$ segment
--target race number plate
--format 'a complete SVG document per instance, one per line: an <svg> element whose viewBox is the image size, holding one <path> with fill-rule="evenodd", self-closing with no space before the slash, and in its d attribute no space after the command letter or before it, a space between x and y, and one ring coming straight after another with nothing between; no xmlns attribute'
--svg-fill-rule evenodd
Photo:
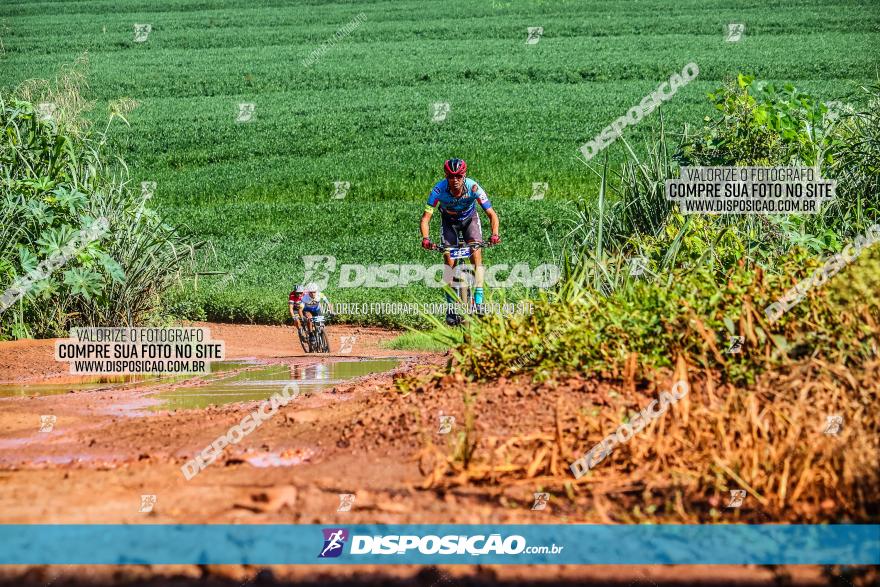
<svg viewBox="0 0 880 587"><path fill-rule="evenodd" d="M451 259L463 259L471 257L471 251L470 247L465 247L463 248L454 248L449 250L449 252Z"/></svg>

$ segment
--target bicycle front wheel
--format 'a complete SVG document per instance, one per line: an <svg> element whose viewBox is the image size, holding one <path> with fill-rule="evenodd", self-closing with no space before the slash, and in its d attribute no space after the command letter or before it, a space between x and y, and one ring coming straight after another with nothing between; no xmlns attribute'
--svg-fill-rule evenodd
<svg viewBox="0 0 880 587"><path fill-rule="evenodd" d="M321 352L328 353L330 352L329 346L325 331L323 327L319 330L319 343L321 347Z"/></svg>
<svg viewBox="0 0 880 587"><path fill-rule="evenodd" d="M473 292L469 285L468 279L468 275L461 276L457 270L456 273L456 277L457 285L455 289L455 292L458 297L458 302L468 308L472 305L473 301L471 297ZM460 265L456 262L456 270Z"/></svg>

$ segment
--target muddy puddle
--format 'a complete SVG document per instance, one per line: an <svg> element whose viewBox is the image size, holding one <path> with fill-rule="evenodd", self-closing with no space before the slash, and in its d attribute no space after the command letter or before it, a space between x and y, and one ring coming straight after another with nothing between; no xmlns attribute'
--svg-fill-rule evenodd
<svg viewBox="0 0 880 587"><path fill-rule="evenodd" d="M255 360L222 361L211 364L211 373L204 375L183 374L162 376L107 376L81 377L71 382L57 382L47 381L30 384L0 384L0 398L8 398L55 395L76 392L121 389L159 389L156 393L150 395L151 410L195 409L240 402L265 400L291 383L297 383L302 394L309 394L354 378L390 370L399 364L399 359L371 359L365 360L335 361L303 365L265 364Z"/></svg>
<svg viewBox="0 0 880 587"><path fill-rule="evenodd" d="M78 378L75 382L62 383L56 382L46 382L30 384L0 384L0 398L6 398L53 395L62 394L77 391L92 391L117 387L127 386L134 383L143 383L159 381L158 377L149 378L142 376L99 376Z"/></svg>
<svg viewBox="0 0 880 587"><path fill-rule="evenodd" d="M0 398L7 398L56 395L71 392L109 390L120 388L135 388L159 384L168 384L192 378L193 374L179 374L177 375L114 375L76 376L62 376L60 381L49 380L37 383L7 384L0 384ZM211 373L208 377L221 376L225 372L231 371L256 365L257 361L224 361L211 363Z"/></svg>
<svg viewBox="0 0 880 587"><path fill-rule="evenodd" d="M302 394L308 394L337 385L347 380L393 369L400 363L398 359L375 359L352 361L338 361L305 365L280 365L252 366L226 376L220 375L202 381L192 382L163 391L153 397L161 402L151 408L155 410L195 409L240 402L265 400L291 383L297 383Z"/></svg>

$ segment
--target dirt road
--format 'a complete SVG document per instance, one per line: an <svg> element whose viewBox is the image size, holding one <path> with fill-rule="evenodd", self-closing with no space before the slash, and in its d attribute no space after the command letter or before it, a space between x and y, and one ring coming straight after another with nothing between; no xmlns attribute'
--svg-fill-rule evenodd
<svg viewBox="0 0 880 587"><path fill-rule="evenodd" d="M440 435L437 424L443 413L463 422L461 389L453 384L446 392L414 400L411 393L403 402L393 379L401 373L443 366L447 359L442 354L395 351L380 346L396 333L378 329L335 326L331 328L331 350L338 349L338 336L357 336L351 353L322 357L304 356L288 327L211 325L212 337L226 341L227 358L240 361L222 376L253 385L266 383L260 376L300 382L310 389L189 481L181 472L183 464L255 408L256 400L176 410L172 398L209 398L214 384L197 377L171 383L106 383L85 391L53 359L53 340L0 342L0 382L19 386L0 400L0 523L237 523L241 524L460 523L535 523L602 522L597 514L571 512L552 503L545 511L531 511L533 485L497 491L464 486L446 491L424 489L426 446L446 446L452 435ZM414 583L428 585L457 580L475 581L547 579L627 584L664 584L692 577L743 581L747 584L769 584L775 572L767 569L642 567L576 569L557 567L414 569L381 569L385 576L403 581L421 571ZM0 570L0 579L25 578L37 584L72 575L96 580L176 576L193 581L207 576L239 583L255 577L259 569L239 567L92 568L66 573L62 567L27 569L8 567ZM312 376L331 365L378 358L396 358L390 370L348 380ZM265 580L319 580L309 567L284 567L259 575ZM521 382L505 382L482 391L502 402L516 402ZM818 567L791 569L797 584L821 584ZM357 578L365 583L376 582L356 566L331 571L335 581ZM71 389L48 395L28 393L47 383ZM341 493L356 495L351 512L338 512ZM143 495L156 496L151 512L141 512ZM54 416L50 432L42 420L46 415ZM330 569L323 567L319 573L329 578ZM519 419L529 411L507 415ZM537 408L530 417L544 417Z"/></svg>

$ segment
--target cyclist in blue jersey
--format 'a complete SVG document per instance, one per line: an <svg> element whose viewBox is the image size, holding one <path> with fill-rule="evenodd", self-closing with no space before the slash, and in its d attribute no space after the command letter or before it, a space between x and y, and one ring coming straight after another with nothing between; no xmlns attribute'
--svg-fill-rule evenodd
<svg viewBox="0 0 880 587"><path fill-rule="evenodd" d="M444 246L454 245L457 241L457 234L460 230L466 242L470 243L482 241L482 232L480 218L475 207L478 202L490 221L491 235L490 242L494 245L500 243L499 228L499 220L484 190L475 180L466 177L467 165L463 159L448 159L443 166L446 178L435 184L429 196L420 224L423 248L431 250L434 246L429 237L429 225L435 208L439 208L441 215L441 241ZM474 303L482 306L484 296L483 283L482 251L478 249L473 251L471 258L475 271ZM455 264L447 252L444 262L451 267ZM456 317L447 314L447 322L453 323ZM451 301L448 293L446 301Z"/></svg>

